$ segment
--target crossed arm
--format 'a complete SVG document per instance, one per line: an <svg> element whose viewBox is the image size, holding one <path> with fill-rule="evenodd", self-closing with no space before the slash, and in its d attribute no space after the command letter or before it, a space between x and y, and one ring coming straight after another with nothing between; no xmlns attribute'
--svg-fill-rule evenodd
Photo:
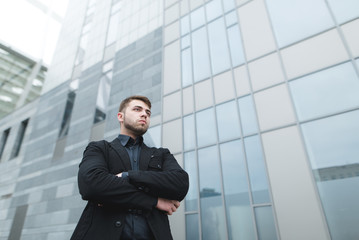
<svg viewBox="0 0 359 240"><path fill-rule="evenodd" d="M167 213L167 215L172 215L172 213L174 213L180 205L180 202L176 200L172 200L163 198L158 198L156 206L156 208ZM116 176L121 178L122 176L122 172L116 175Z"/></svg>
<svg viewBox="0 0 359 240"><path fill-rule="evenodd" d="M90 143L84 153L84 156L80 166L78 177L80 192L84 200L89 200L106 205L110 205L122 208L137 208L150 210L154 207L165 212L170 215L180 206L180 202L185 196L188 189L188 174L182 169L169 151L163 151L163 164L162 171L129 171L129 179L125 179L119 176L123 173L116 174L110 173L102 147L97 143Z"/></svg>

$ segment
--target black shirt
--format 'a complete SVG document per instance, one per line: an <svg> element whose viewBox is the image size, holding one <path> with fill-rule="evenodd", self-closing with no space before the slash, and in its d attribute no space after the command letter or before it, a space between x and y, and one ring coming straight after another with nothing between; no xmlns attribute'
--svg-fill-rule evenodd
<svg viewBox="0 0 359 240"><path fill-rule="evenodd" d="M129 213L126 216L125 221L125 225L121 236L121 240L145 240L154 239L153 235L145 217L140 209L129 209ZM141 146L143 142L143 137L141 136L137 137L136 140L133 139L129 136L120 134L118 137L121 143L125 148L128 154L130 159L131 165L133 171L139 171L139 162L140 156ZM128 178L128 172L123 172L121 177L125 179Z"/></svg>

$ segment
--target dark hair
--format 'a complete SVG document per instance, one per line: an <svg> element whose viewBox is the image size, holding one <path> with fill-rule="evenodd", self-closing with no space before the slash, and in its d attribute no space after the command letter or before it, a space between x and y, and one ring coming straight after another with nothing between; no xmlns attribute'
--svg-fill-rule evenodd
<svg viewBox="0 0 359 240"><path fill-rule="evenodd" d="M148 105L149 108L151 108L151 103L149 99L147 97L138 95L134 95L129 97L128 97L122 101L119 108L119 112L122 112L128 105L131 101L135 100L139 100L143 102L147 105Z"/></svg>

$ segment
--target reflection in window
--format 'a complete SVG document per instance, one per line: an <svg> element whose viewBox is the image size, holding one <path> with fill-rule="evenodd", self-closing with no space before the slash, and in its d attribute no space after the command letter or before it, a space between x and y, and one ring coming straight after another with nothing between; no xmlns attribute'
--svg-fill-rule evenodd
<svg viewBox="0 0 359 240"><path fill-rule="evenodd" d="M300 120L304 120L342 111L359 106L359 81L352 64L349 62L300 78L289 83L292 93L295 106Z"/></svg>
<svg viewBox="0 0 359 240"><path fill-rule="evenodd" d="M329 5L335 17L339 24L343 23L352 19L359 17L359 10L358 12L359 6L359 1L355 0L340 0L342 1L334 0L328 0Z"/></svg>
<svg viewBox="0 0 359 240"><path fill-rule="evenodd" d="M290 1L284 0L266 0L272 22L275 34L278 41L279 47L282 47L308 37L312 36L329 28L335 26L324 0L294 0Z"/></svg>
<svg viewBox="0 0 359 240"><path fill-rule="evenodd" d="M213 22L208 25L208 33L210 49L211 57L212 69L212 73L215 74L222 72L225 70L230 68L230 62L226 35L224 22L223 18L219 18L219 19Z"/></svg>
<svg viewBox="0 0 359 240"><path fill-rule="evenodd" d="M182 86L184 87L189 85L192 84L192 65L191 50L192 49L188 48L184 50L183 49L181 58L182 74Z"/></svg>
<svg viewBox="0 0 359 240"><path fill-rule="evenodd" d="M185 207L187 212L190 211L197 211L198 209L198 183L197 170L197 166L196 155L194 151L190 152L188 152L184 154L184 166L189 176L189 180L190 184L188 192L185 199Z"/></svg>
<svg viewBox="0 0 359 240"><path fill-rule="evenodd" d="M315 121L302 124L302 127L305 143L308 150L310 160L327 220L332 239L334 240L349 239L356 239L359 234L359 228L356 226L359 221L359 147L359 110L354 111Z"/></svg>
<svg viewBox="0 0 359 240"><path fill-rule="evenodd" d="M214 19L222 15L222 7L221 0L213 0L209 2L206 5L207 21L209 22Z"/></svg>
<svg viewBox="0 0 359 240"><path fill-rule="evenodd" d="M213 147L206 148L198 151L199 172L201 213L202 231L202 239L211 240L225 239L226 235L226 230L224 210L222 199L221 183L220 166L218 158L217 147L215 146Z"/></svg>
<svg viewBox="0 0 359 240"><path fill-rule="evenodd" d="M204 8L202 7L199 8L191 12L190 17L191 15L191 30L193 30L205 24L205 17Z"/></svg>
<svg viewBox="0 0 359 240"><path fill-rule="evenodd" d="M271 206L265 206L263 207L257 207L253 210L255 210L256 221L257 227L258 239L262 239L275 240L277 239L276 231L273 214Z"/></svg>
<svg viewBox="0 0 359 240"><path fill-rule="evenodd" d="M220 149L223 175L223 182L226 206L227 217L230 239L255 239L255 232L253 222L252 209L250 205L249 193L245 162L241 139L220 145Z"/></svg>
<svg viewBox="0 0 359 240"><path fill-rule="evenodd" d="M237 66L244 63L245 60L241 40L240 32L237 24L227 29L229 41L230 50L232 63L233 66Z"/></svg>
<svg viewBox="0 0 359 240"><path fill-rule="evenodd" d="M194 78L195 82L202 80L210 76L210 64L209 59L208 46L206 32L205 28L202 28L192 33L192 39L193 49L192 47L193 55L193 66L197 66L193 69L194 73Z"/></svg>
<svg viewBox="0 0 359 240"><path fill-rule="evenodd" d="M97 98L96 103L96 110L94 118L94 123L96 123L102 121L106 118L106 110L110 95L111 85L111 78L107 77L107 75L103 75L100 81L99 85Z"/></svg>
<svg viewBox="0 0 359 240"><path fill-rule="evenodd" d="M0 161L7 141L8 137L10 133L10 128L8 129L6 129L3 133L1 137L0 148Z"/></svg>
<svg viewBox="0 0 359 240"><path fill-rule="evenodd" d="M197 139L198 145L199 147L215 143L216 141L216 128L214 114L213 108L211 108L197 113L196 116L197 135Z"/></svg>
<svg viewBox="0 0 359 240"><path fill-rule="evenodd" d="M76 95L75 91L70 91L68 94L66 104L64 113L63 117L59 134L59 138L65 137L68 133L73 108Z"/></svg>
<svg viewBox="0 0 359 240"><path fill-rule="evenodd" d="M269 203L270 201L267 178L266 169L265 167L260 140L258 135L253 136L244 139L248 170L249 176L252 195L254 204Z"/></svg>
<svg viewBox="0 0 359 240"><path fill-rule="evenodd" d="M198 214L186 214L186 239L189 240L193 240L200 239L199 234L199 223Z"/></svg>
<svg viewBox="0 0 359 240"><path fill-rule="evenodd" d="M12 150L11 157L9 158L13 158L17 157L20 151L22 144L25 133L28 125L29 119L25 119L27 120L22 121L19 129L18 132L13 149Z"/></svg>
<svg viewBox="0 0 359 240"><path fill-rule="evenodd" d="M194 115L190 115L183 118L183 130L184 146L184 150L188 150L196 148L195 147L195 130L194 119Z"/></svg>
<svg viewBox="0 0 359 240"><path fill-rule="evenodd" d="M222 141L226 140L240 137L240 130L239 119L237 111L237 107L234 101L233 101L220 105L216 107L217 120L218 126L219 140Z"/></svg>
<svg viewBox="0 0 359 240"><path fill-rule="evenodd" d="M238 100L239 108L243 134L244 136L255 133L258 131L257 124L256 115L252 98L251 96L247 96L239 99Z"/></svg>

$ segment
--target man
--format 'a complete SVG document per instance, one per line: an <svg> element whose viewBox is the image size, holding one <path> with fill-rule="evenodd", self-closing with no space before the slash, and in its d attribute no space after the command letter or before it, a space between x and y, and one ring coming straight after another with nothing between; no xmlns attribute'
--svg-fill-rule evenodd
<svg viewBox="0 0 359 240"><path fill-rule="evenodd" d="M90 142L84 152L82 161L79 168L78 177L79 189L83 199L88 201L77 226L72 236L71 240L119 240L135 240L146 239L167 240L172 239L167 215L171 215L177 209L187 193L189 184L187 174L179 165L168 149L160 148L149 148L143 142L142 136L149 128L151 113L151 102L145 96L131 96L122 101L117 117L120 123L120 135L111 142L104 141Z"/></svg>

